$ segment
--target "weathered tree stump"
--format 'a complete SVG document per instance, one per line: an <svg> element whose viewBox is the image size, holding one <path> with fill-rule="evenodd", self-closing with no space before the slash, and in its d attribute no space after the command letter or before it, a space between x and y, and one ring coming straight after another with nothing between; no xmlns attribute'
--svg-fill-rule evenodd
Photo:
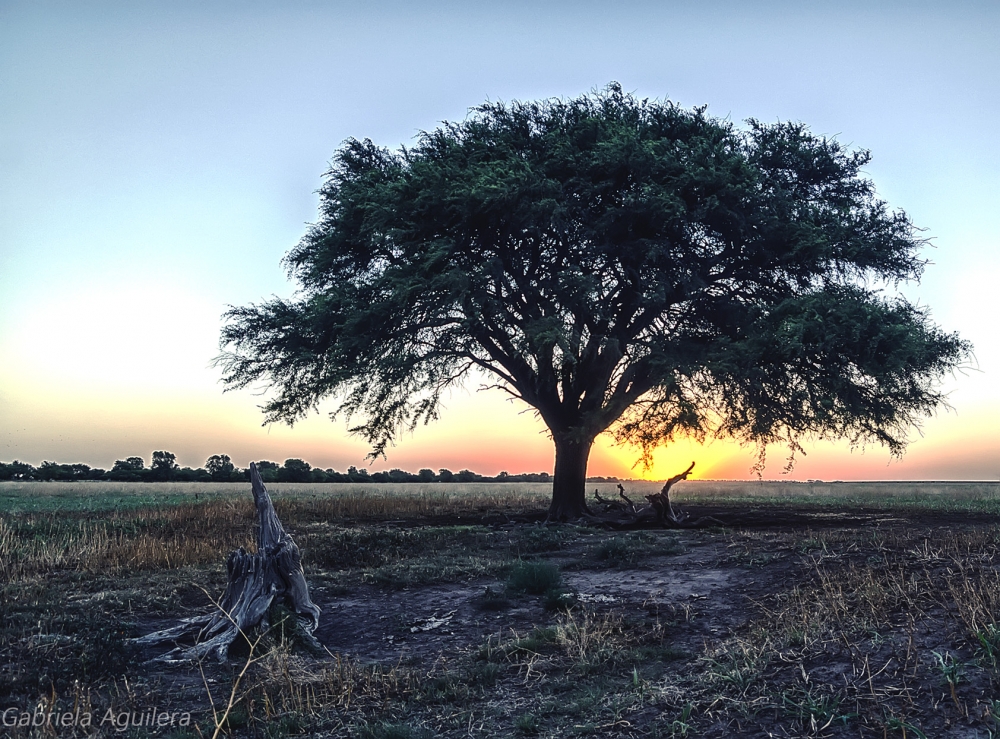
<svg viewBox="0 0 1000 739"><path fill-rule="evenodd" d="M141 637L134 641L141 645L175 644L174 648L155 661L174 661L199 660L212 653L221 661L227 660L231 645L240 637L245 639L268 628L267 614L273 602L283 603L299 617L302 633L318 647L312 633L318 625L320 610L310 599L297 545L284 530L256 467L252 462L250 468L252 490L258 516L257 552L252 554L241 548L230 553L227 559L228 584L216 612L203 616L183 619L178 626Z"/></svg>

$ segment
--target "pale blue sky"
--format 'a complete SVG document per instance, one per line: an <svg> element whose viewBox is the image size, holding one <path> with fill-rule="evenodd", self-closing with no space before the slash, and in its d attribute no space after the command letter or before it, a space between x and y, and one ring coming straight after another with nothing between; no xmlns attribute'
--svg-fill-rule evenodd
<svg viewBox="0 0 1000 739"><path fill-rule="evenodd" d="M80 461L106 465L123 456L168 447L195 466L211 453L229 452L237 461L294 454L340 468L360 462L364 446L344 439L343 426L318 419L294 430L262 429L250 393L222 395L210 364L224 307L291 291L278 262L315 216L315 192L334 149L351 135L394 147L483 101L577 95L615 80L639 96L664 97L732 119L797 120L875 155L868 172L891 205L905 209L936 243L923 285L906 291L929 305L937 321L974 341L981 370L953 383L957 415L928 424L920 449L957 443L983 462L970 477L1000 476L999 420L1000 340L992 327L999 265L1000 159L996 138L1000 109L1000 3L933 3L308 3L191 3L0 2L0 459ZM419 431L390 454L389 464L487 468L491 462L470 451L459 464L444 438L468 436L482 398L461 396L436 432ZM544 439L532 439L520 468L545 468L552 457ZM859 468L866 470L885 467L885 457L869 451ZM890 477L917 468L912 454ZM187 418L199 433L184 433Z"/></svg>

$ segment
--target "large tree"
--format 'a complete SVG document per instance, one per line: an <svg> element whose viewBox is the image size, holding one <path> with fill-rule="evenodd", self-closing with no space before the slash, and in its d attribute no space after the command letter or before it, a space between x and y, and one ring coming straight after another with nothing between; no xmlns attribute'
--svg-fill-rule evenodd
<svg viewBox="0 0 1000 739"><path fill-rule="evenodd" d="M931 323L925 310L896 295L893 287L921 276L923 240L904 213L888 209L862 172L869 152L848 150L835 140L812 135L803 124L748 122L745 128L666 101L639 100L614 86L573 100L481 105L464 120L421 135L413 148L394 151L351 138L337 152L320 190L320 218L284 260L300 289L296 297L231 309L222 335L224 379L230 388L265 381L274 392L263 408L267 421L295 421L332 396L379 455L402 430L437 417L442 392L477 369L492 377L497 386L536 409L556 445L551 519L572 519L586 512L584 489L589 452L596 436L608 430L647 453L678 435L722 434L759 447L781 441L796 450L803 438L846 438L855 443L879 442L899 454L913 425L943 401L936 382L963 361L969 345Z"/></svg>

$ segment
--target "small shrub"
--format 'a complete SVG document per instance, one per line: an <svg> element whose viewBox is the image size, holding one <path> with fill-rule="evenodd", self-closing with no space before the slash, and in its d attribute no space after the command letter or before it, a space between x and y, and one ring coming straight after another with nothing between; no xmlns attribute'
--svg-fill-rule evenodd
<svg viewBox="0 0 1000 739"><path fill-rule="evenodd" d="M823 692L824 687L808 686L793 686L782 693L782 704L785 712L807 725L813 727L818 726L826 728L835 723L846 726L851 719L857 717L856 713L843 712L840 708L842 695L838 693Z"/></svg>
<svg viewBox="0 0 1000 739"><path fill-rule="evenodd" d="M534 734L538 733L539 727L539 722L535 715L530 713L526 713L517 717L514 723L517 730L524 734Z"/></svg>
<svg viewBox="0 0 1000 739"><path fill-rule="evenodd" d="M642 554L646 554L647 542L632 536L615 536L600 543L596 548L595 554L596 558L613 566L630 565L635 564Z"/></svg>
<svg viewBox="0 0 1000 739"><path fill-rule="evenodd" d="M545 595L544 605L547 610L554 611L567 611L578 604L578 600L575 594L570 592L563 592L557 589L550 589Z"/></svg>
<svg viewBox="0 0 1000 739"><path fill-rule="evenodd" d="M460 679L457 675L451 672L445 672L440 674L431 676L422 684L422 691L425 697L439 701L458 701L468 696L468 682Z"/></svg>
<svg viewBox="0 0 1000 739"><path fill-rule="evenodd" d="M632 566L638 564L644 559L652 555L676 554L683 551L683 547L676 539L651 534L647 532L638 532L630 534L615 536L600 543L594 550L596 558L613 566Z"/></svg>
<svg viewBox="0 0 1000 739"><path fill-rule="evenodd" d="M556 588L560 581L560 572L556 565L546 562L528 562L520 561L513 567L508 578L507 587L509 591L517 593L526 593L536 595L544 594Z"/></svg>
<svg viewBox="0 0 1000 739"><path fill-rule="evenodd" d="M977 654L978 661L982 664L994 668L1000 666L997 661L1000 661L1000 628L996 624L990 623L975 632L974 637L978 643Z"/></svg>
<svg viewBox="0 0 1000 739"><path fill-rule="evenodd" d="M250 724L250 716L246 708L240 704L233 707L225 718L220 724L221 729L231 733L233 730L245 728Z"/></svg>
<svg viewBox="0 0 1000 739"><path fill-rule="evenodd" d="M937 666L945 683L953 688L961 682L964 676L965 668L964 663L956 662L950 652L941 653L933 651Z"/></svg>
<svg viewBox="0 0 1000 739"><path fill-rule="evenodd" d="M540 526L525 529L515 532L515 537L511 543L518 554L535 554L556 551L561 549L568 535L564 530L554 527Z"/></svg>
<svg viewBox="0 0 1000 739"><path fill-rule="evenodd" d="M489 662L476 662L468 669L467 680L470 685L486 688L492 687L497 683L500 673L500 669L499 665Z"/></svg>
<svg viewBox="0 0 1000 739"><path fill-rule="evenodd" d="M499 655L508 655L525 652L530 653L539 653L543 651L550 651L557 643L559 636L557 629L553 627L534 628L530 633L505 645L499 650Z"/></svg>
<svg viewBox="0 0 1000 739"><path fill-rule="evenodd" d="M671 737L677 737L686 738L689 734L691 727L690 721L694 706L692 703L687 703L681 712L678 718L674 719L670 725Z"/></svg>

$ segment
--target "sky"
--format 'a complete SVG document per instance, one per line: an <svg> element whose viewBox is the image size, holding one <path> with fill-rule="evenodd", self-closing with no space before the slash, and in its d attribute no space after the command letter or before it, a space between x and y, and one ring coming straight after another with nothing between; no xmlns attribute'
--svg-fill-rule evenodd
<svg viewBox="0 0 1000 739"><path fill-rule="evenodd" d="M279 261L316 218L317 190L334 151L351 136L395 148L484 102L574 97L616 81L637 96L672 100L729 120L802 121L813 131L874 154L866 172L890 206L904 210L932 241L924 256L931 261L920 284L901 287L907 297L928 307L937 324L974 342L975 363L944 382L951 407L924 422L901 461L879 446L853 451L841 442L807 443L790 479L1000 479L1000 333L995 328L1000 267L1000 158L996 136L1000 107L1000 4L993 2L367 2L57 2L0 0L0 460L79 462L109 468L115 460L169 449L186 466L201 466L211 454L229 454L237 464L294 457L339 470L366 464L366 444L321 412L293 426L262 426L259 391L224 392L214 359L225 308L295 293ZM440 421L404 435L372 469L467 468L484 473L552 470L552 444L532 411L474 383L449 395ZM684 440L657 451L652 469L636 468L637 451L600 438L591 457L590 474L662 479L696 461L695 478L750 478L754 452L721 439L702 446ZM780 478L787 452L769 448L766 478Z"/></svg>

